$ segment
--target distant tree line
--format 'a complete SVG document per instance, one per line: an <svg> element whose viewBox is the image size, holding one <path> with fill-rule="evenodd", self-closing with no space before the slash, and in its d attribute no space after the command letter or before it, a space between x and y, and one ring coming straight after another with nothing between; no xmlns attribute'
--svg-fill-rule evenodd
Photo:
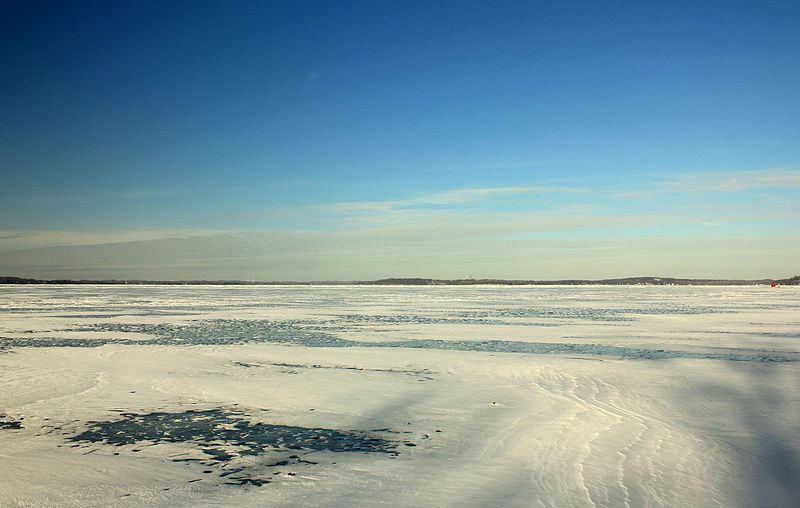
<svg viewBox="0 0 800 508"><path fill-rule="evenodd" d="M783 279L768 279L746 280L670 278L666 277L634 277L593 280L575 279L561 280L518 280L496 279L441 279L419 278L390 278L368 281L312 281L308 282L282 281L200 280L123 280L113 279L91 280L55 279L47 280L6 276L0 276L0 284L96 284L119 285L129 284L136 285L350 285L395 286L402 285L425 286L504 285L512 286L527 285L762 285L766 284L789 285L800 285L800 276Z"/></svg>

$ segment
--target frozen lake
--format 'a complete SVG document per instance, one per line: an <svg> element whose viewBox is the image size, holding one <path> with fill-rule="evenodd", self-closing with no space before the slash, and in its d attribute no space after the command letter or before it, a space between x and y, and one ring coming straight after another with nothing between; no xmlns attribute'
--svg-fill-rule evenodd
<svg viewBox="0 0 800 508"><path fill-rule="evenodd" d="M800 499L800 288L663 286L411 287L318 286L0 286L0 506L208 505L574 506L796 506Z"/></svg>

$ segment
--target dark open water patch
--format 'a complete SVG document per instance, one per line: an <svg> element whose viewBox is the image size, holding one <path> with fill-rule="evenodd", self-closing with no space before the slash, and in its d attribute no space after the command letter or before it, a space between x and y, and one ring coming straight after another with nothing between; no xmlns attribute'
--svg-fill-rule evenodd
<svg viewBox="0 0 800 508"><path fill-rule="evenodd" d="M93 347L109 344L147 345L225 345L261 342L296 345L317 348L345 348L349 347L429 349L504 353L585 355L654 360L675 358L770 362L800 362L800 353L748 352L726 352L722 353L640 348L599 344L527 342L498 340L475 341L471 340L442 340L432 339L380 342L355 341L341 338L329 332L309 329L307 324L299 328L292 322L279 322L264 320L234 320L216 319L195 321L188 324L146 324L98 323L72 331L139 333L151 335L153 339L128 339L118 338L84 339L50 337L28 338L0 337L0 350L4 347Z"/></svg>
<svg viewBox="0 0 800 508"><path fill-rule="evenodd" d="M181 343L202 345L229 344L252 342L303 343L312 343L335 347L347 347L352 341L342 339L328 332L311 329L313 322L254 320L240 320L214 319L211 320L194 321L188 324L152 324L98 323L69 331L77 331L137 333L154 336L153 340L129 339L126 343L166 344L173 345Z"/></svg>
<svg viewBox="0 0 800 508"><path fill-rule="evenodd" d="M415 314L397 314L383 315L350 313L352 314L338 314L334 320L322 321L322 324L340 329L347 329L347 325L356 325L348 328L355 329L363 329L367 327L382 327L388 325L403 325L407 324L424 325L480 325L484 324L499 325L507 325L537 327L556 327L562 324L557 322L522 322L518 321L512 322L500 319L506 317L519 317L511 314L491 313L473 313L461 312L450 316L443 315L437 316L426 316Z"/></svg>
<svg viewBox="0 0 800 508"><path fill-rule="evenodd" d="M266 449L287 449L340 452L372 452L397 453L398 442L368 435L360 431L342 430L269 424L261 422L252 423L242 410L215 409L178 412L123 413L121 420L89 422L89 429L69 439L73 441L100 442L117 446L133 444L144 441L155 443L173 443L190 442L195 444L207 455L214 460L229 461L238 456L257 455Z"/></svg>
<svg viewBox="0 0 800 508"><path fill-rule="evenodd" d="M636 316L647 315L687 315L729 313L734 311L720 307L679 305L664 305L624 308L553 306L502 308L483 310L474 310L459 312L458 316L471 319L512 317L513 318L529 318L564 320L601 321L613 322L624 321L636 321Z"/></svg>
<svg viewBox="0 0 800 508"><path fill-rule="evenodd" d="M163 443L186 443L202 452L204 458L171 458L173 462L194 463L213 468L204 470L205 474L214 473L228 484L259 486L269 482L272 472L264 473L265 468L282 468L318 464L300 457L313 452L355 452L399 455L397 448L401 445L410 446L414 443L386 439L363 431L305 427L252 422L244 411L218 408L177 412L121 413L122 419L116 420L87 422L90 428L66 439L71 442L102 444L115 446L136 445L132 452L138 453L147 446ZM234 462L238 458L264 455L265 462L256 467L237 466Z"/></svg>

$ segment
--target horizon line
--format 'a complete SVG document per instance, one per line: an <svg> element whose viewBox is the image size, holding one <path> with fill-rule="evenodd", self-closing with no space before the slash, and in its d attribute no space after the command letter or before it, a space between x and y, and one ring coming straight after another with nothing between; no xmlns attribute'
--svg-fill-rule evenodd
<svg viewBox="0 0 800 508"><path fill-rule="evenodd" d="M80 284L115 285L133 284L138 285L385 285L389 286L398 285L589 285L593 284L610 285L633 285L637 284L660 285L750 285L765 284L800 285L800 274L789 277L777 279L773 278L745 279L693 278L650 276L636 276L596 279L531 279L471 278L444 279L420 277L393 277L365 280L322 280L304 281L282 280L261 281L236 279L71 279L64 278L44 279L11 276L0 276L0 285L27 284L55 284L76 285Z"/></svg>

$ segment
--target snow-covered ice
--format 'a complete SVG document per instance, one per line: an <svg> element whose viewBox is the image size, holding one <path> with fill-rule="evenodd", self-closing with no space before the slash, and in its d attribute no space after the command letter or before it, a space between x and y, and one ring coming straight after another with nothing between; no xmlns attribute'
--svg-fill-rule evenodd
<svg viewBox="0 0 800 508"><path fill-rule="evenodd" d="M0 506L231 506L652 506L789 507L800 503L800 288L663 286L431 287L293 286L76 286L0 286Z"/></svg>

